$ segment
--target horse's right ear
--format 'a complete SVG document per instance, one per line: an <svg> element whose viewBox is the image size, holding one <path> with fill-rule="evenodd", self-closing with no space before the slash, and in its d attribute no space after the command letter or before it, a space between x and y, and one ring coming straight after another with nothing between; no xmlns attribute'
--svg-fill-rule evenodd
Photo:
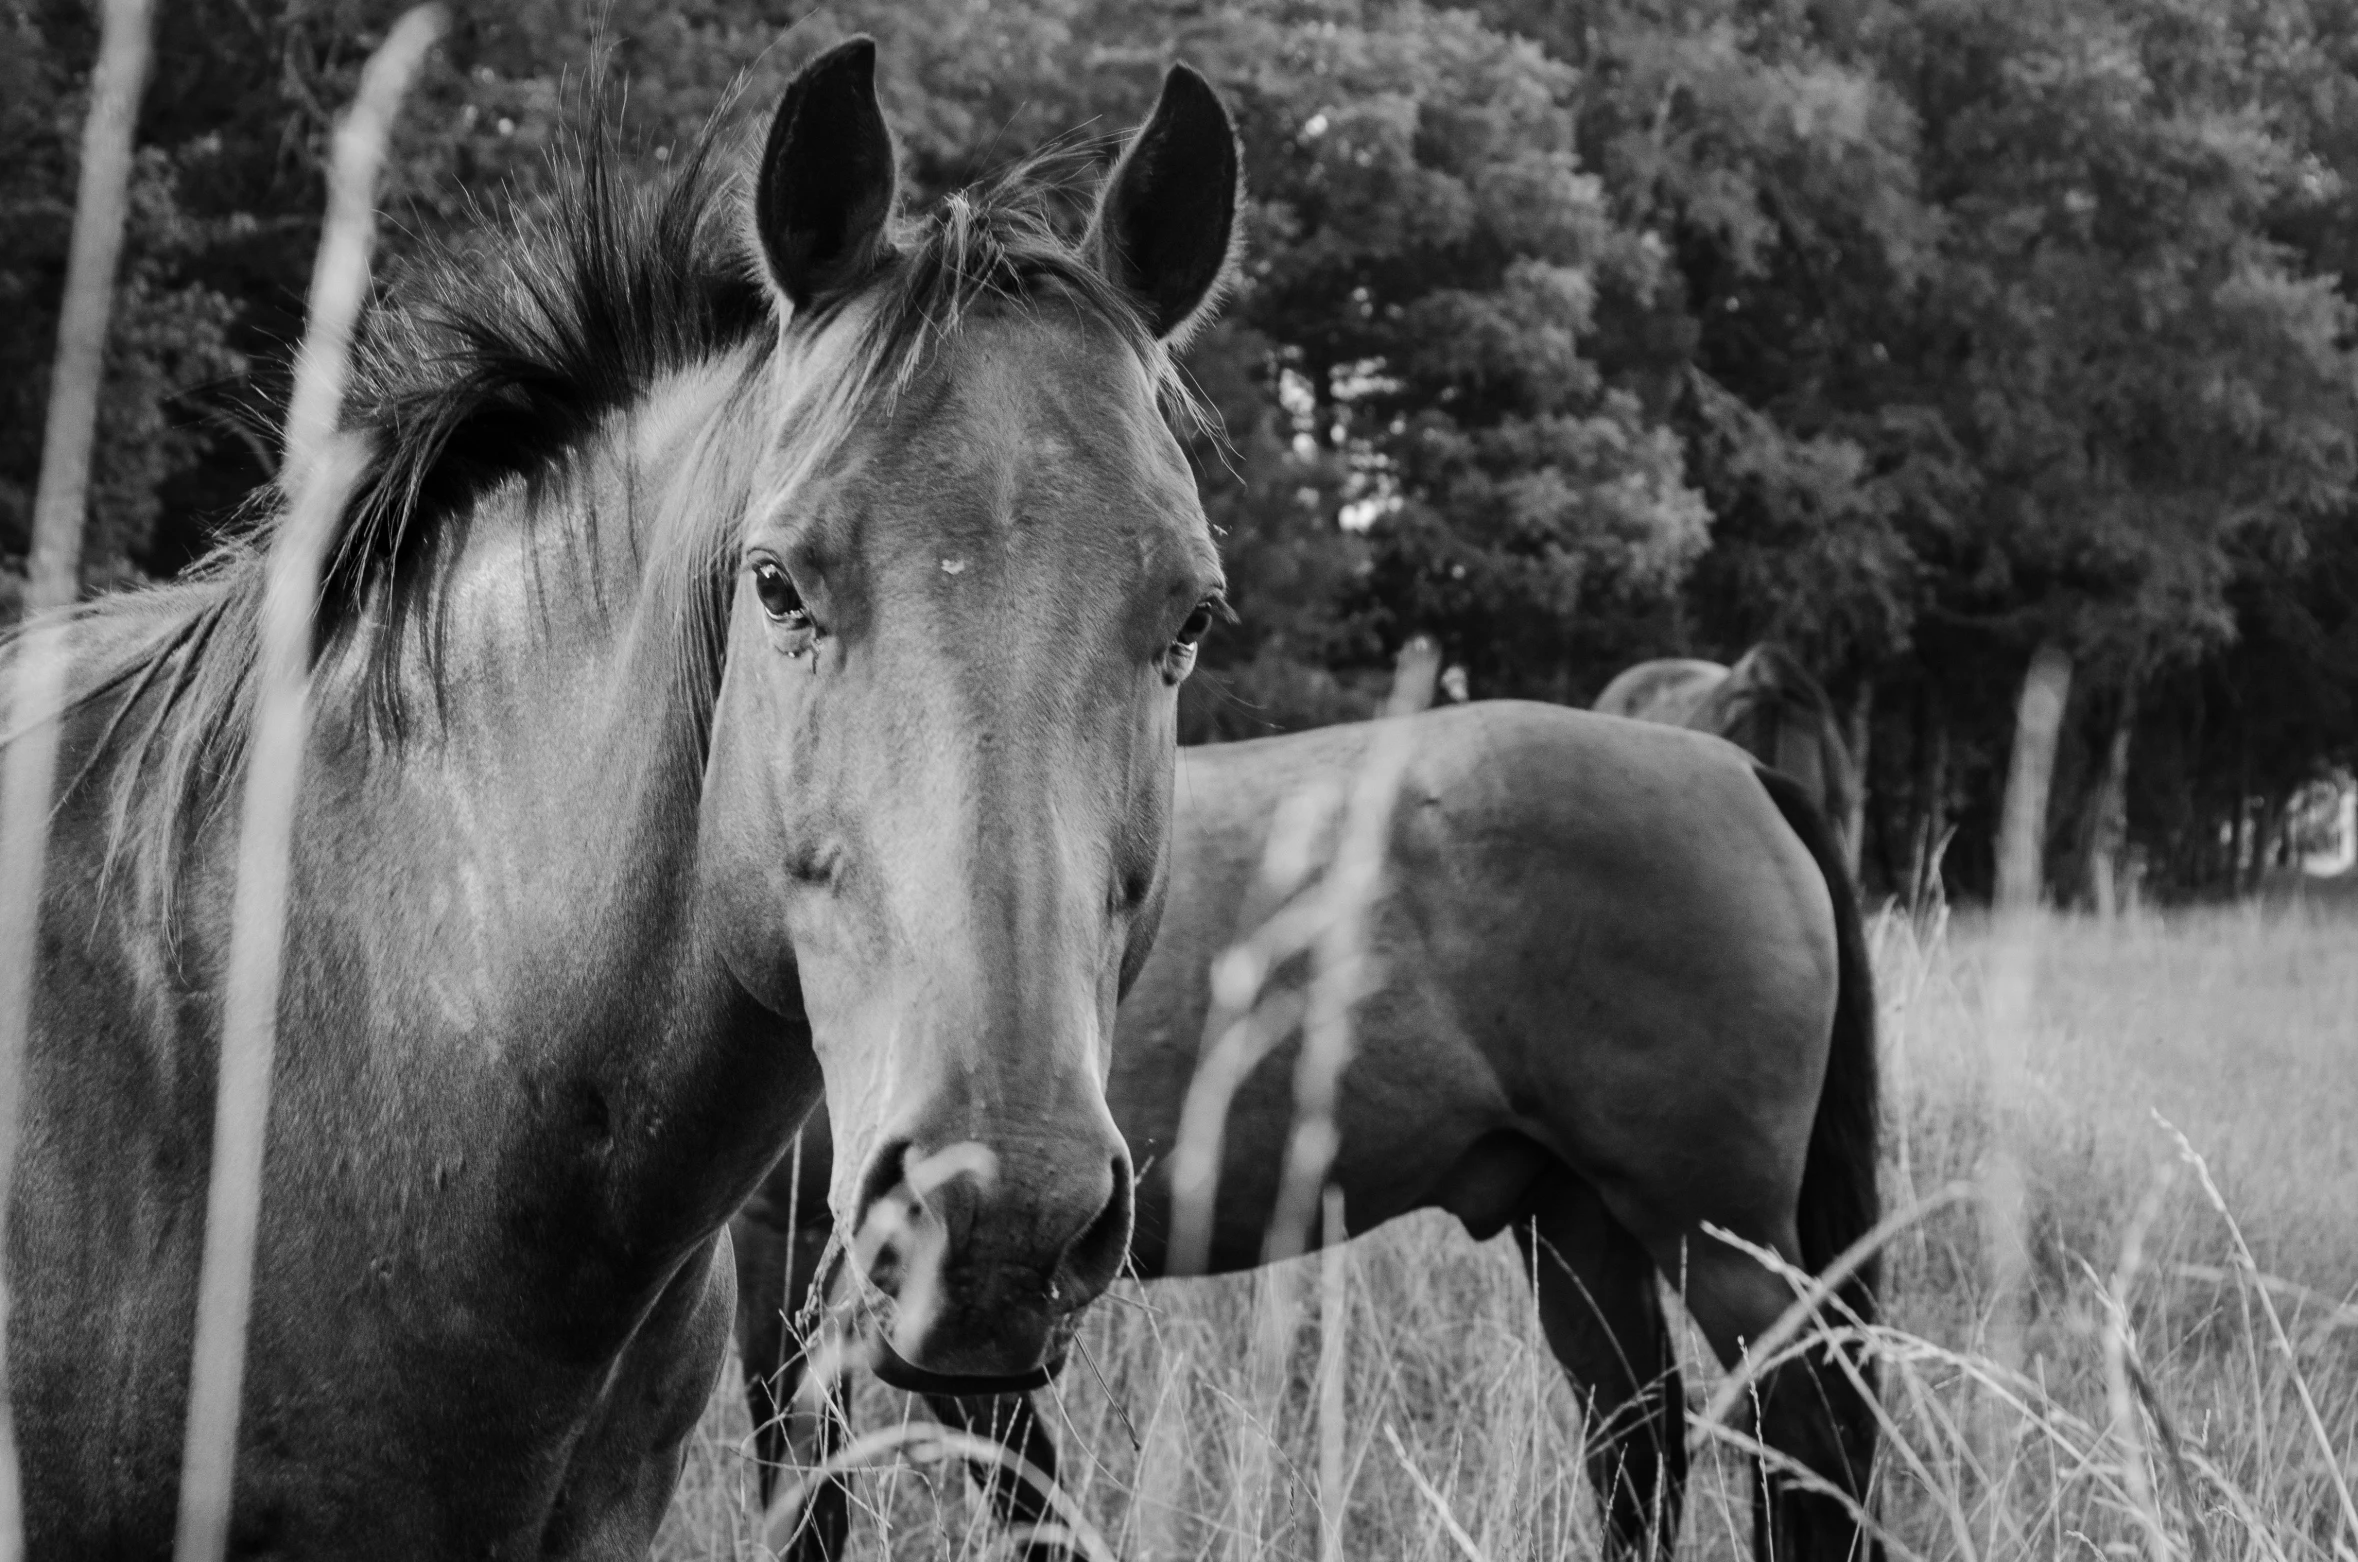
<svg viewBox="0 0 2358 1562"><path fill-rule="evenodd" d="M890 254L888 231L897 185L893 144L874 91L875 42L864 35L834 47L805 68L789 85L768 134L755 191L755 224L772 278L797 313L857 285L877 269Z"/></svg>

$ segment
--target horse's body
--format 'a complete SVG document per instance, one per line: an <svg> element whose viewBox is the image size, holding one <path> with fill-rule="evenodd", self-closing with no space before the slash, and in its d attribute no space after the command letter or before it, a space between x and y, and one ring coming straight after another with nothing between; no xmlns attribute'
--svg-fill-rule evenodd
<svg viewBox="0 0 2358 1562"><path fill-rule="evenodd" d="M1791 1302L1786 1284L1700 1229L1710 1222L1820 1268L1875 1219L1872 1006L1852 895L1825 832L1788 784L1718 739L1549 707L1496 701L1412 717L1417 726L1390 845L1389 887L1371 927L1382 985L1358 1006L1333 1177L1355 1234L1420 1207L1449 1210L1479 1239L1513 1228L1532 1267L1549 1344L1598 1418L1594 1475L1621 1544L1637 1547L1657 1510L1675 1527L1684 1460L1679 1389L1654 1277L1671 1275L1712 1346L1730 1361ZM1300 788L1342 784L1365 762L1375 727L1361 725L1183 751L1173 841L1172 892L1156 949L1122 1009L1108 1100L1145 1174L1132 1259L1146 1278L1164 1273L1172 1148L1203 1040L1211 961L1237 938L1274 814ZM798 1362L782 1323L814 1276L826 1225L803 1193L824 1176L826 1125L816 1118L738 1222L741 1324L764 1457L782 1453L777 1413ZM1209 1269L1221 1273L1259 1265L1292 1127L1296 1045L1288 1044L1250 1075L1227 1118ZM1827 1374L1832 1423L1808 1404L1818 1386L1791 1380L1765 1390L1769 1442L1860 1488L1873 1435L1846 1382ZM1822 1511L1786 1527L1778 1555L1839 1557L1853 1533L1842 1517ZM989 1412L1045 1467L1054 1454L1026 1407L1003 1404ZM841 1510L822 1514L813 1553L836 1545ZM1028 1518L1038 1504L1003 1486L1001 1507ZM984 1419L983 1409L936 1400L946 1417Z"/></svg>
<svg viewBox="0 0 2358 1562"><path fill-rule="evenodd" d="M1765 643L1753 647L1732 667L1706 660L1678 658L1642 662L1617 675L1593 703L1597 712L1713 733L1738 744L1763 762L1792 776L1804 786L1829 824L1840 834L1854 871L1859 843L1853 838L1859 779L1835 712L1823 689L1798 661L1778 646Z"/></svg>
<svg viewBox="0 0 2358 1562"><path fill-rule="evenodd" d="M1205 299L1227 254L1234 148L1208 90L1177 75L1083 250L1052 238L1028 174L925 225L895 226L891 148L871 90L872 48L855 40L790 86L745 204L700 152L660 204L631 205L600 162L480 286L446 279L433 316L384 319L353 418L378 443L337 541L320 622L292 874L231 1542L240 1555L574 1557L642 1555L726 1348L735 1285L725 1223L824 1089L853 1149L835 1195L848 1223L889 1202L931 1248L872 1250L884 1293L931 1256L924 1302L902 1306L889 1341L921 1382L1034 1368L1116 1267L1128 1234L1129 1164L1102 1104L1103 1032L1153 929L1175 733L1174 701L1218 566L1158 398L1166 337ZM174 1533L235 860L233 817L264 572L252 544L235 544L190 582L93 604L74 620L77 688L59 720L66 788L53 819L9 1246L8 1366L32 1555L163 1555ZM923 1158L970 1141L1003 1169L992 1187L919 1185Z"/></svg>

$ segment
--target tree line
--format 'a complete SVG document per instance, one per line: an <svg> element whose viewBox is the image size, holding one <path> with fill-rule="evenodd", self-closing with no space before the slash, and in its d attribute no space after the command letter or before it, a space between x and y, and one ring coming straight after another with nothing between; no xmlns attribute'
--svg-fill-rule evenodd
<svg viewBox="0 0 2358 1562"><path fill-rule="evenodd" d="M2358 760L2358 373L2349 275L2358 252L2358 3L2279 0L1493 0L1450 9L1413 0L850 0L817 8L744 0L460 0L389 170L392 263L483 230L543 189L549 153L608 122L651 177L733 99L764 103L799 61L854 30L878 35L889 109L913 183L938 194L1048 146L1105 157L1175 56L1207 72L1238 117L1250 186L1245 269L1226 314L1187 362L1224 429L1194 449L1239 616L1212 641L1182 710L1189 739L1234 738L1369 714L1409 636L1436 636L1475 694L1586 702L1622 666L1653 655L1733 656L1763 638L1794 649L1835 695L1869 780L1862 869L1874 888L1985 895L2026 670L2069 675L2045 833L2047 890L2064 900L2102 895L2129 862L2178 894L2240 888L2269 859L2302 786ZM92 590L183 569L275 463L270 427L315 238L330 117L398 6L373 0L180 0L159 10L84 559ZM24 0L0 13L0 613L20 586L96 20L84 0Z"/></svg>

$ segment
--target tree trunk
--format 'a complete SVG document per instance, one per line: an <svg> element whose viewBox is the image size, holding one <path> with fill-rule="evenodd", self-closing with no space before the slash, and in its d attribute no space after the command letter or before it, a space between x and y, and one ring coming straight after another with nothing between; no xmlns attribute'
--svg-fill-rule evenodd
<svg viewBox="0 0 2358 1562"><path fill-rule="evenodd" d="M1847 743L1853 775L1853 784L1847 819L1843 821L1846 864L1855 885L1859 876L1862 846L1866 827L1868 780L1875 688L1872 676L1862 678L1851 705L1848 722Z"/></svg>
<svg viewBox="0 0 2358 1562"><path fill-rule="evenodd" d="M2248 864L2252 855L2253 837L2248 726L2239 715L2237 785L2230 859L2230 884L2232 897L2240 899L2249 891L2251 880Z"/></svg>
<svg viewBox="0 0 2358 1562"><path fill-rule="evenodd" d="M2009 763L1998 844L1996 903L2001 913L2035 909L2043 898L2043 866L2049 796L2059 735L2068 699L2073 667L2070 655L2050 640L2040 645L2027 668L2018 702L2016 730Z"/></svg>
<svg viewBox="0 0 2358 1562"><path fill-rule="evenodd" d="M2092 807L2088 861L2089 888L2099 919L2113 920L2121 906L2121 865L2127 841L2126 786L2131 745L2141 694L2141 675L2133 666L2125 676Z"/></svg>
<svg viewBox="0 0 2358 1562"><path fill-rule="evenodd" d="M1937 687L1927 681L1921 692L1918 709L1918 789L1915 832L1909 878L1909 904L1918 911L1929 905L1940 885L1940 859L1946 843L1948 827L1945 812L1948 785L1949 735Z"/></svg>

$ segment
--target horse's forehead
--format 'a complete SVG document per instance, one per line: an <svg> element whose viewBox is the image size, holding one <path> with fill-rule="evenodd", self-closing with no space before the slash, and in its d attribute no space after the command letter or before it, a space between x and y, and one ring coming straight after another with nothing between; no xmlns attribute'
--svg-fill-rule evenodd
<svg viewBox="0 0 2358 1562"><path fill-rule="evenodd" d="M1006 448L1035 457L1073 457L1091 453L1147 482L1170 482L1176 475L1169 457L1177 453L1160 414L1153 376L1138 354L1105 330L1050 319L989 319L957 342L942 365L956 390L952 404L970 424L992 423Z"/></svg>
<svg viewBox="0 0 2358 1562"><path fill-rule="evenodd" d="M1150 372L1134 352L1104 331L1034 319L985 319L957 333L906 398L907 416L896 419L864 466L871 479L918 502L887 507L920 527L948 523L959 529L1053 528L1066 523L1133 532L1143 546L1161 537L1184 543L1203 527L1190 472L1160 413Z"/></svg>

